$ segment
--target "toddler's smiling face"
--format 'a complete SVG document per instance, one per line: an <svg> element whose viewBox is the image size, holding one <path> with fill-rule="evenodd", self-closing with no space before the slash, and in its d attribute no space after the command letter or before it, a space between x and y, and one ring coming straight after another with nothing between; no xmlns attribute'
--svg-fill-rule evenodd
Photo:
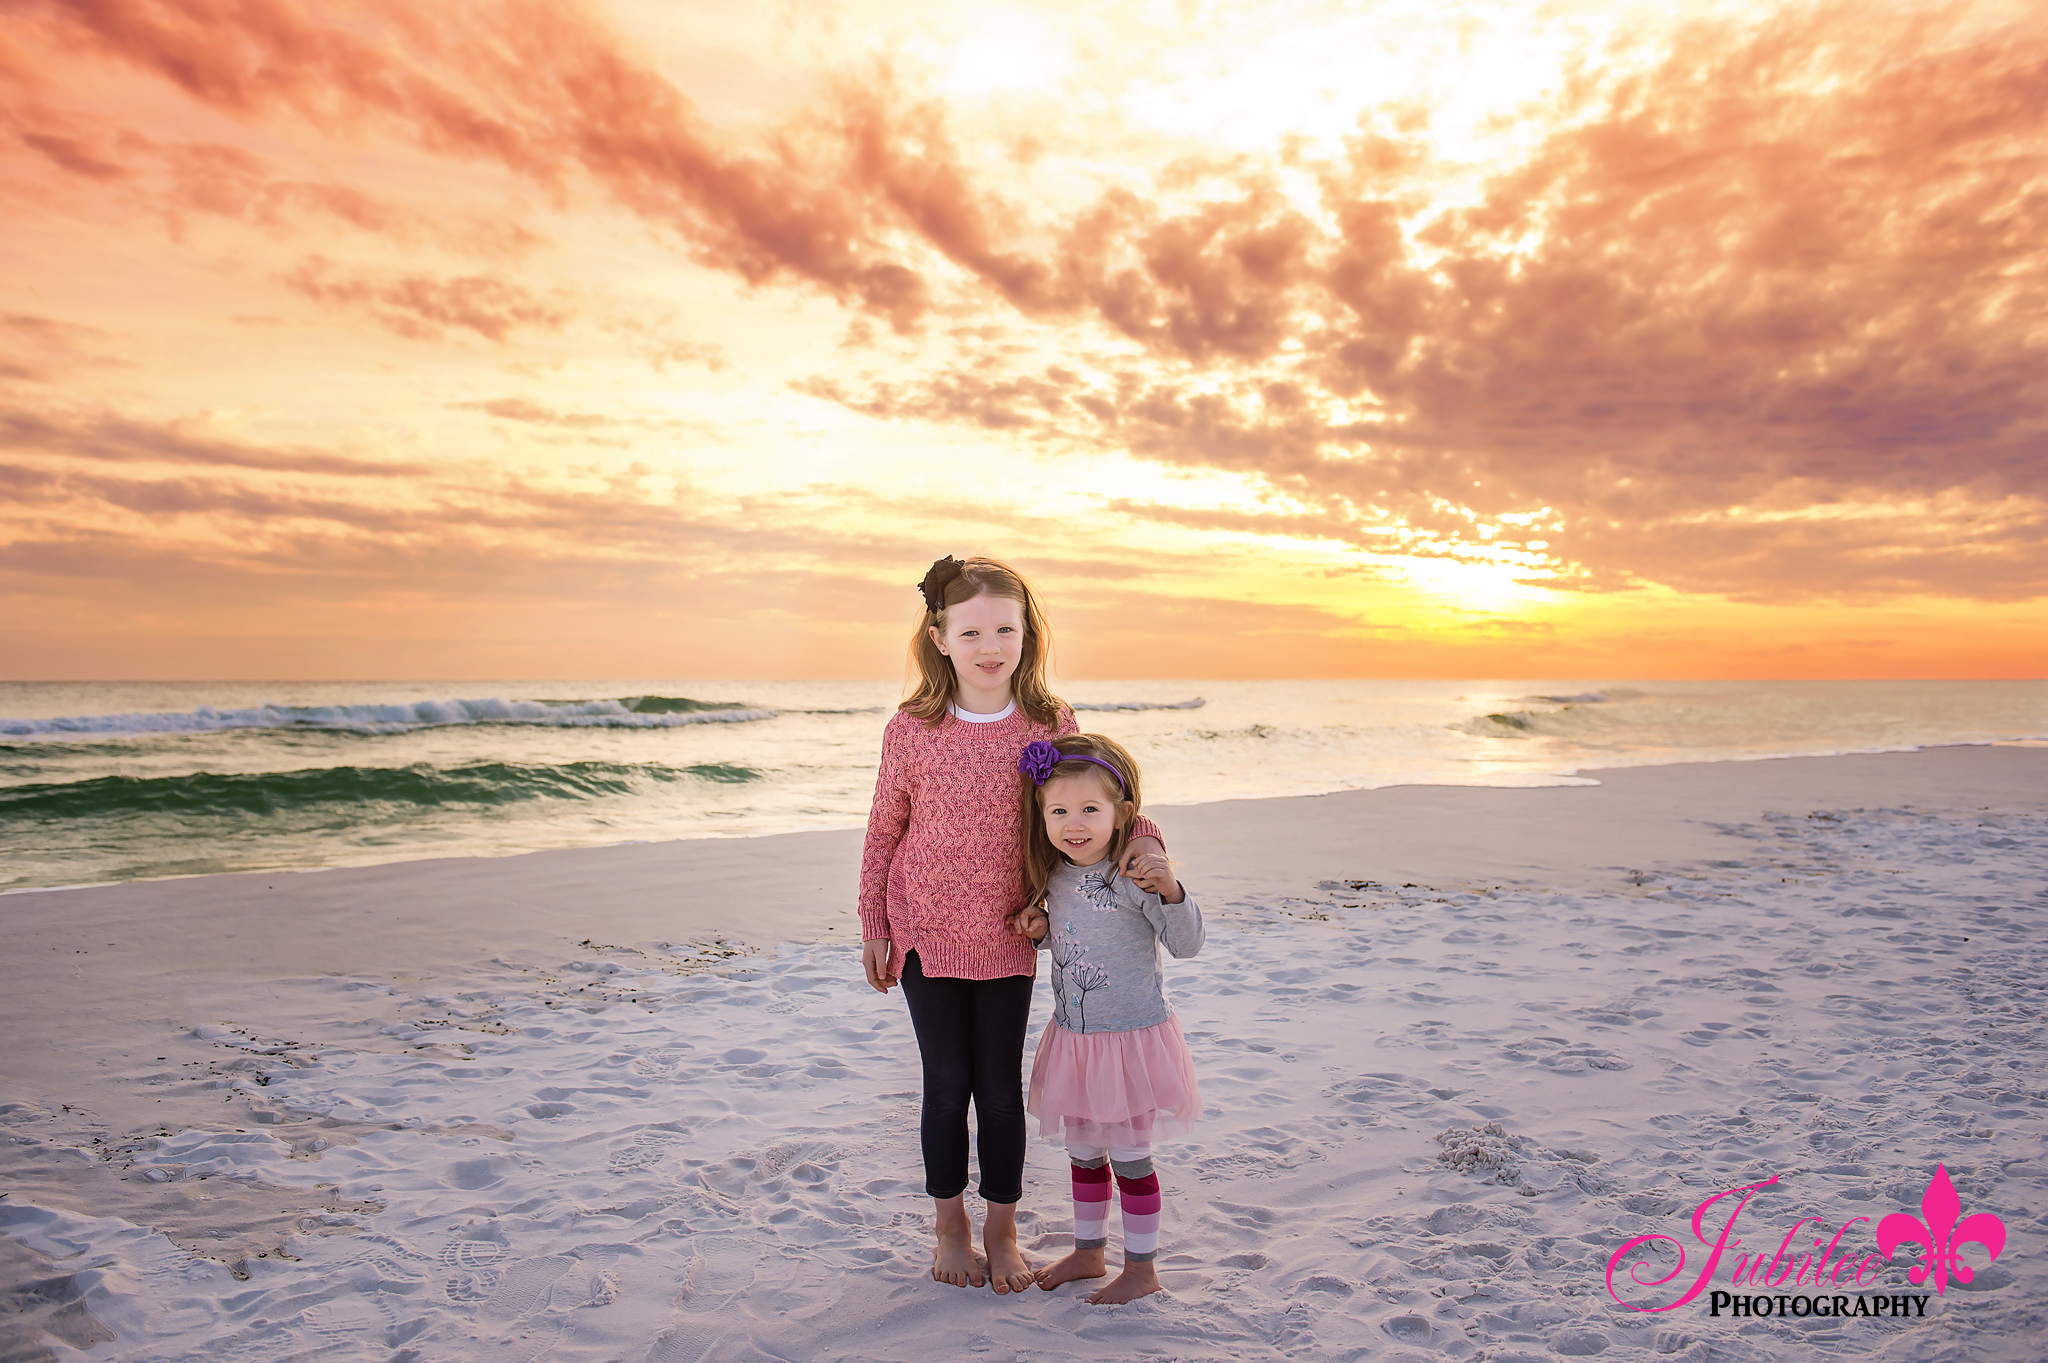
<svg viewBox="0 0 2048 1363"><path fill-rule="evenodd" d="M1046 833L1051 842L1076 866L1091 866L1102 860L1109 852L1122 817L1122 802L1116 793L1105 791L1105 781L1086 774L1052 777L1039 789Z"/></svg>

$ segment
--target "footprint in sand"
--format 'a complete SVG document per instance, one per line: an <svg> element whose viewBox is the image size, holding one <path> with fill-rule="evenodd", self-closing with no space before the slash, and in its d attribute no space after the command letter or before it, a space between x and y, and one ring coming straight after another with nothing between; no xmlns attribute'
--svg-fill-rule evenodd
<svg viewBox="0 0 2048 1363"><path fill-rule="evenodd" d="M1417 1315L1407 1314L1395 1316L1382 1323L1382 1329L1395 1340L1407 1344L1427 1344L1435 1332L1428 1318Z"/></svg>
<svg viewBox="0 0 2048 1363"><path fill-rule="evenodd" d="M1504 1058L1522 1062L1533 1061L1554 1072L1573 1074L1595 1070L1620 1071L1632 1068L1634 1063L1607 1048L1587 1043L1572 1044L1556 1037L1535 1037L1516 1041L1503 1048L1501 1054Z"/></svg>
<svg viewBox="0 0 2048 1363"><path fill-rule="evenodd" d="M607 1166L613 1174L624 1174L650 1169L664 1162L686 1138L682 1133L671 1129L649 1128L637 1133L629 1144L611 1153L607 1160Z"/></svg>
<svg viewBox="0 0 2048 1363"><path fill-rule="evenodd" d="M1623 1071L1633 1067L1632 1062L1611 1051L1595 1046L1575 1046L1539 1060L1540 1065L1560 1073L1583 1073L1589 1071Z"/></svg>
<svg viewBox="0 0 2048 1363"><path fill-rule="evenodd" d="M1198 1160L1195 1167L1198 1179L1206 1183L1225 1182L1248 1178L1255 1179L1278 1177L1283 1170L1267 1159L1243 1153Z"/></svg>
<svg viewBox="0 0 2048 1363"><path fill-rule="evenodd" d="M706 1236L697 1238L698 1253L691 1259L675 1298L676 1313L649 1353L649 1363L698 1363L719 1342L729 1327L731 1304L755 1282L756 1260L744 1246L729 1238Z"/></svg>
<svg viewBox="0 0 2048 1363"><path fill-rule="evenodd" d="M432 1271L434 1259L407 1246L391 1236L373 1232L358 1231L351 1241L362 1248L357 1262L374 1270L380 1279L391 1284L423 1281Z"/></svg>
<svg viewBox="0 0 2048 1363"><path fill-rule="evenodd" d="M686 1318L677 1320L656 1342L648 1357L650 1363L699 1363L723 1337L727 1326L716 1318Z"/></svg>
<svg viewBox="0 0 2048 1363"><path fill-rule="evenodd" d="M808 1188L816 1188L829 1182L831 1175L839 1166L840 1151L828 1141L776 1142L756 1152L737 1155L699 1170L697 1177L707 1185L730 1195L759 1191L773 1191L784 1178Z"/></svg>
<svg viewBox="0 0 2048 1363"><path fill-rule="evenodd" d="M312 1333L338 1346L357 1346L367 1337L381 1337L396 1324L396 1314L384 1299L384 1294L349 1293L308 1308L301 1315L304 1326Z"/></svg>
<svg viewBox="0 0 2048 1363"><path fill-rule="evenodd" d="M465 1304L482 1301L489 1297L498 1285L500 1276L496 1266L506 1258L508 1252L504 1244L492 1239L465 1239L452 1242L440 1254L440 1264L454 1272L444 1283L444 1292L450 1301Z"/></svg>
<svg viewBox="0 0 2048 1363"><path fill-rule="evenodd" d="M554 1284L576 1265L576 1261L565 1255L548 1255L514 1262L504 1269L497 1287L484 1302L478 1314L496 1318L515 1318L527 1315L546 1306Z"/></svg>
<svg viewBox="0 0 2048 1363"><path fill-rule="evenodd" d="M610 1305L619 1295L619 1282L614 1268L621 1256L617 1250L591 1246L578 1248L574 1253L575 1262L550 1288L546 1302L551 1309L577 1309Z"/></svg>
<svg viewBox="0 0 2048 1363"><path fill-rule="evenodd" d="M1485 1216L1478 1207L1467 1203L1460 1203L1435 1209L1422 1222L1429 1233L1435 1235L1460 1234L1467 1232L1480 1225Z"/></svg>
<svg viewBox="0 0 2048 1363"><path fill-rule="evenodd" d="M634 1059L632 1067L637 1073L657 1078L671 1077L680 1068L690 1063L693 1048L687 1045L678 1045L642 1053Z"/></svg>

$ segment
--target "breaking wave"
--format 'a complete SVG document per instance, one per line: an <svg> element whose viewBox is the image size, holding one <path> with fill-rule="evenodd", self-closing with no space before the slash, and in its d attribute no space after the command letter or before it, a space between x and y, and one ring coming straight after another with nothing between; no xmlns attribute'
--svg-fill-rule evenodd
<svg viewBox="0 0 2048 1363"><path fill-rule="evenodd" d="M684 767L587 761L555 765L479 762L444 769L425 764L394 768L350 766L258 773L198 773L150 777L110 776L65 783L37 784L0 789L0 822L166 815L215 816L226 814L277 816L316 810L352 814L372 806L413 808L499 806L544 799L578 800L634 794L659 784L694 781L734 784L761 779L763 773L741 766L715 763Z"/></svg>
<svg viewBox="0 0 2048 1363"><path fill-rule="evenodd" d="M1118 711L1183 710L1201 709L1206 703L1204 698L1198 697L1180 702L1149 702L1135 701L1113 702L1073 702L1070 707L1076 712L1087 711L1103 712Z"/></svg>
<svg viewBox="0 0 2048 1363"><path fill-rule="evenodd" d="M495 698L329 706L291 706L268 704L234 710L203 706L191 711L114 714L42 719L0 719L0 735L30 738L57 738L99 735L196 733L229 730L313 730L384 734L455 725L513 724L569 728L660 728L707 723L739 723L773 718L779 711L680 697L649 696L593 700L508 700Z"/></svg>

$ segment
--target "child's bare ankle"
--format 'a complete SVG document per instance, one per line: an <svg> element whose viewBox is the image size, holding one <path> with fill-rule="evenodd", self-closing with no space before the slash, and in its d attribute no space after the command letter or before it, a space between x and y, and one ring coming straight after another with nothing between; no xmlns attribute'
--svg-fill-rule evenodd
<svg viewBox="0 0 2048 1363"><path fill-rule="evenodd" d="M1051 1290L1065 1283L1079 1280L1100 1278L1106 1275L1105 1252L1101 1247L1074 1250L1066 1256L1035 1273L1035 1280L1042 1289Z"/></svg>
<svg viewBox="0 0 2048 1363"><path fill-rule="evenodd" d="M965 1210L962 1198L935 1200L935 1237L932 1278L936 1281L958 1286L981 1287L985 1281L985 1261L974 1252L972 1223Z"/></svg>
<svg viewBox="0 0 2048 1363"><path fill-rule="evenodd" d="M1036 1280L1036 1274L1018 1243L1013 1225L994 1229L984 1228L983 1247L988 1266L989 1283L998 1294L1022 1292Z"/></svg>
<svg viewBox="0 0 2048 1363"><path fill-rule="evenodd" d="M1126 1261L1117 1277L1087 1298L1089 1303L1109 1305L1125 1304L1163 1290L1154 1263L1148 1260L1136 1262Z"/></svg>

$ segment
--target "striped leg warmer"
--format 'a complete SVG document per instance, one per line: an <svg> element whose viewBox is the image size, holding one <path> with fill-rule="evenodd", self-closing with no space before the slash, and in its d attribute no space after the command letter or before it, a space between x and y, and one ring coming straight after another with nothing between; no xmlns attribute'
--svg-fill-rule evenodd
<svg viewBox="0 0 2048 1363"><path fill-rule="evenodd" d="M1156 1258L1161 1214L1160 1184L1149 1157L1134 1161L1114 1160L1113 1166L1121 1202L1124 1237L1124 1259L1126 1263L1151 1261Z"/></svg>
<svg viewBox="0 0 2048 1363"><path fill-rule="evenodd" d="M1105 1154L1090 1159L1074 1158L1072 1165L1072 1192L1074 1207L1074 1245L1076 1249L1104 1248L1107 1241L1107 1224L1111 1195L1111 1174Z"/></svg>

